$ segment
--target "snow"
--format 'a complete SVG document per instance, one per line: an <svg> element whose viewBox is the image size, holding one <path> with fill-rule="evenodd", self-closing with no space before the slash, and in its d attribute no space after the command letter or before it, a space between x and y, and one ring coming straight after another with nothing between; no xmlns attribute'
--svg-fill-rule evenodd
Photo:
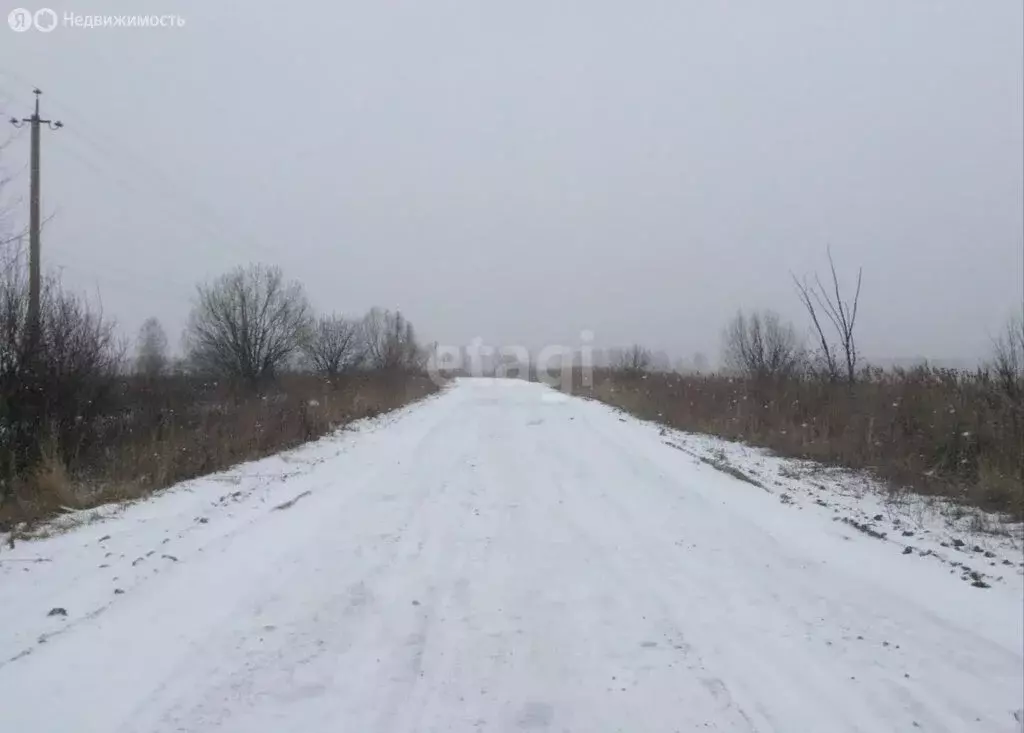
<svg viewBox="0 0 1024 733"><path fill-rule="evenodd" d="M659 429L594 402L563 397L539 385L513 381L460 380L439 396L294 451L176 487L146 502L75 516L76 528L0 551L0 731L98 731L560 731L1017 731L1024 687L1024 588L1018 539L973 533L941 510L886 503L866 479L775 458L747 447ZM986 589L963 580L962 564L985 574ZM841 518L883 534L880 540ZM729 465L761 485L739 479Z"/></svg>

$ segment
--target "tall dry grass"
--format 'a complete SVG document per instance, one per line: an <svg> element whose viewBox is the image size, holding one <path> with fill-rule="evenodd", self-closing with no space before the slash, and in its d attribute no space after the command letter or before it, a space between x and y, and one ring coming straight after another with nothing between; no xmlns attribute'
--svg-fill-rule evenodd
<svg viewBox="0 0 1024 733"><path fill-rule="evenodd" d="M35 469L14 479L13 490L0 509L0 529L54 515L65 507L84 508L111 501L134 498L179 482L288 449L319 437L355 420L384 413L433 393L438 389L430 379L420 374L367 372L328 379L308 374L287 375L260 391L191 376L170 376L152 379L134 375L120 379L104 404L104 413L91 419L88 427L56 435Z"/></svg>
<svg viewBox="0 0 1024 733"><path fill-rule="evenodd" d="M986 371L968 372L923 367L909 370L867 370L853 386L805 378L757 381L713 375L699 376L660 373L636 374L597 371L591 388L578 388L578 392L623 409L639 417L687 431L706 433L769 448L784 456L805 458L856 469L868 469L889 483L895 491L907 490L945 497L1024 520L1024 401Z"/></svg>

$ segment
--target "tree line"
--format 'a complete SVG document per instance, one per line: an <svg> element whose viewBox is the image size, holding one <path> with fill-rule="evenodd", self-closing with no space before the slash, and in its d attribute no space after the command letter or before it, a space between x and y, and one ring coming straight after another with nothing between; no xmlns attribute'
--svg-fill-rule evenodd
<svg viewBox="0 0 1024 733"><path fill-rule="evenodd" d="M140 330L135 348L118 336L114 322L51 275L42 281L39 325L36 338L30 338L27 319L29 292L26 263L20 252L0 255L0 515L14 487L45 465L73 466L99 463L113 436L138 431L143 412L155 439L164 440L161 426L181 423L180 412L209 409L198 402L211 394L208 385L223 385L236 395L276 392L288 399L318 390L314 384L279 385L285 375L313 375L325 384L352 383L335 378L348 374L396 375L387 389L404 390L402 375L421 373L427 357L412 324L401 312L375 308L357 317L315 312L300 282L286 279L281 268L259 264L240 267L197 287L183 338L183 358L172 359L166 332L155 318L148 319ZM332 402L338 421L356 413L340 396ZM313 422L299 414L288 440ZM335 418L316 421L316 432L327 430ZM391 404L387 395L374 397L374 404ZM262 437L261 450L269 450L271 443Z"/></svg>
<svg viewBox="0 0 1024 733"><path fill-rule="evenodd" d="M332 377L356 370L418 371L424 368L429 353L419 344L413 324L399 311L375 308L356 318L333 313L316 315L299 281L287 281L279 267L256 264L236 269L198 287L183 340L185 355L177 370L237 380L254 386L268 382L284 371L304 371ZM171 368L166 334L157 319L151 317L140 328L135 361L136 372L152 377L163 375Z"/></svg>
<svg viewBox="0 0 1024 733"><path fill-rule="evenodd" d="M880 369L865 362L858 348L857 330L862 278L859 270L853 288L843 290L830 254L829 277L792 278L796 293L808 316L808 339L772 310L739 311L723 329L721 372L674 373L655 369L651 352L638 344L620 353L610 370L595 375L593 386L583 393L643 417L688 431L707 433L768 448L784 455L869 471L887 482L895 497L910 490L951 500L957 508L974 507L1000 512L1014 520L1024 519L1024 311L1014 316L993 340L991 357L974 371L928 367Z"/></svg>
<svg viewBox="0 0 1024 733"><path fill-rule="evenodd" d="M774 381L797 378L809 378L832 384L853 384L878 372L866 364L858 347L856 326L863 278L862 270L858 269L852 292L844 292L830 251L828 251L829 276L824 282L818 274L800 279L791 274L796 294L808 317L808 339L772 309L739 310L722 331L721 365L726 373L741 376L754 382ZM1016 402L1024 402L1024 310L1008 321L1002 332L993 339L992 353L982 370L990 381L1004 394ZM654 354L640 343L616 352L610 366L619 373L637 375L656 370ZM707 373L705 362L697 371Z"/></svg>

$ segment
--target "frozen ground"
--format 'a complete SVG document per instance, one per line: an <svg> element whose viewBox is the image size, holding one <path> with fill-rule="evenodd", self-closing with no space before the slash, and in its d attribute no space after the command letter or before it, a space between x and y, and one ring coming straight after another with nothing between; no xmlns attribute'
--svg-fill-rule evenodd
<svg viewBox="0 0 1024 733"><path fill-rule="evenodd" d="M293 452L182 485L147 502L73 518L81 527L0 550L0 729L25 732L277 731L652 731L1018 731L1014 713L1024 706L1024 586L1019 539L987 533L991 523L918 502L884 503L869 482L712 439L664 431L611 410L525 383L466 380L428 401Z"/></svg>

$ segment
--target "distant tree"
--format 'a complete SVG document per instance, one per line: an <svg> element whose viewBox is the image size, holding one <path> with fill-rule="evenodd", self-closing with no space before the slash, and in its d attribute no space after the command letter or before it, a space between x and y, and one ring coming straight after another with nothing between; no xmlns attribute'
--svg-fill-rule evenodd
<svg viewBox="0 0 1024 733"><path fill-rule="evenodd" d="M723 362L727 368L754 378L772 378L792 375L799 369L802 359L802 349L793 326L789 324L783 324L778 314L769 310L754 313L748 317L741 312L737 313L724 331Z"/></svg>
<svg viewBox="0 0 1024 733"><path fill-rule="evenodd" d="M994 344L994 357L990 367L994 372L999 385L1004 394L1018 402L1024 402L1024 312L1007 322L1004 334L996 338Z"/></svg>
<svg viewBox="0 0 1024 733"><path fill-rule="evenodd" d="M333 314L321 317L315 324L309 338L303 346L303 351L313 369L326 376L335 376L356 367L364 356L364 347L361 323Z"/></svg>
<svg viewBox="0 0 1024 733"><path fill-rule="evenodd" d="M709 361L707 357L703 352L694 352L692 364L694 370L701 373L708 371L709 365Z"/></svg>
<svg viewBox="0 0 1024 733"><path fill-rule="evenodd" d="M856 287L852 301L844 301L830 250L828 256L832 278L832 293L827 289L816 274L813 284L806 280L801 281L792 275L799 298L810 316L820 348L819 356L824 373L832 381L837 381L845 370L846 379L851 384L855 381L859 356L855 339L855 326L862 280L862 269L858 269ZM828 337L820 316L822 312L831 324L838 338L838 345L833 344Z"/></svg>
<svg viewBox="0 0 1024 733"><path fill-rule="evenodd" d="M650 351L646 348L639 344L635 344L616 355L613 362L613 368L619 371L629 374L640 374L649 370L652 362L652 356Z"/></svg>
<svg viewBox="0 0 1024 733"><path fill-rule="evenodd" d="M263 265L251 265L238 268L222 276L212 283L199 286L186 332L186 342L191 363L199 370L254 383L273 378L298 352L309 336L312 324L311 310L302 285L296 281L286 282L280 269Z"/></svg>
<svg viewBox="0 0 1024 733"><path fill-rule="evenodd" d="M671 371L672 367L671 361L668 355L664 352L659 351L652 354L649 367L650 370L656 372L667 372Z"/></svg>
<svg viewBox="0 0 1024 733"><path fill-rule="evenodd" d="M400 312L374 308L367 313L362 322L362 330L364 342L364 363L371 369L386 371L418 370L424 367L427 355L417 342L414 327Z"/></svg>
<svg viewBox="0 0 1024 733"><path fill-rule="evenodd" d="M158 319L154 317L150 317L144 322L139 331L136 348L136 373L152 378L159 377L167 371L169 364L167 335Z"/></svg>

